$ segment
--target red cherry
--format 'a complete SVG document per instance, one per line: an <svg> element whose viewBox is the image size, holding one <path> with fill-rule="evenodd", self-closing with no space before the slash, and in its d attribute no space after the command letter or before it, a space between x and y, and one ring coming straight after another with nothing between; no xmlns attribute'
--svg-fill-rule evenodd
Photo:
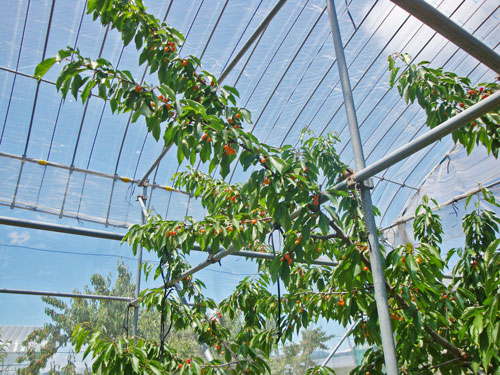
<svg viewBox="0 0 500 375"><path fill-rule="evenodd" d="M186 60L182 60L182 63L183 67L186 67L188 63Z"/></svg>
<svg viewBox="0 0 500 375"><path fill-rule="evenodd" d="M139 93L141 90L141 86L137 85L136 84L135 91L137 93Z"/></svg>

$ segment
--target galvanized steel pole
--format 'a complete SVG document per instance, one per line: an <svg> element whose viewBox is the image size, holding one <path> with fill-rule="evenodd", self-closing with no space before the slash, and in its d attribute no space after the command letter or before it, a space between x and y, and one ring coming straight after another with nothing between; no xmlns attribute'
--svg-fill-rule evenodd
<svg viewBox="0 0 500 375"><path fill-rule="evenodd" d="M381 158L369 166L356 171L351 177L351 179L358 182L363 181L372 176L392 166L413 154L437 141L470 122L487 113L500 107L500 91L484 99L444 122L411 141ZM332 190L345 190L348 183L344 180L332 188ZM321 201L327 201L326 197Z"/></svg>
<svg viewBox="0 0 500 375"><path fill-rule="evenodd" d="M140 292L141 273L142 267L142 245L138 250L137 263L138 261L137 267L136 282L135 291L134 295L135 299L138 299ZM145 212L147 212L144 202L146 198L147 194L147 188L145 185L143 188L143 196L137 197L141 207L141 224L144 225L146 219ZM133 335L136 339L138 331L139 306L137 303L134 307L133 333Z"/></svg>
<svg viewBox="0 0 500 375"><path fill-rule="evenodd" d="M218 81L220 84L223 81L236 65L259 36L266 28L274 17L283 6L287 0L279 0L275 5L271 11L257 28L244 45L235 57L229 64L225 70L221 74Z"/></svg>
<svg viewBox="0 0 500 375"><path fill-rule="evenodd" d="M370 190L363 181L360 188L363 209L365 217L366 228L370 250L370 261L374 285L375 297L381 332L382 343L387 375L398 375L398 366L392 329L389 312L384 276L378 238L377 229L373 213L373 208ZM352 94L339 26L335 7L334 0L327 0L327 4L335 50L344 99L345 106L349 127L356 169L361 171L365 166L365 162Z"/></svg>
<svg viewBox="0 0 500 375"><path fill-rule="evenodd" d="M448 17L440 12L430 4L423 0L390 0L394 3L405 10L413 16L442 35L447 39L496 72L500 74L500 55L495 51L454 22Z"/></svg>

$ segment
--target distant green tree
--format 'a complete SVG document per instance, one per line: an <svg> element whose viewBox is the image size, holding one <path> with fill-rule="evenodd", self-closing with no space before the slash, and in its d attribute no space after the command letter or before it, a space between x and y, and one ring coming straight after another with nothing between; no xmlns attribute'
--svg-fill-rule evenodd
<svg viewBox="0 0 500 375"><path fill-rule="evenodd" d="M2 336L2 331L0 330L0 374L4 373L4 362L7 356L7 354L6 349L10 342L6 341L1 338Z"/></svg>
<svg viewBox="0 0 500 375"><path fill-rule="evenodd" d="M127 304L119 301L105 301L81 299L72 299L69 304L59 299L52 297L41 297L47 305L45 312L53 321L42 328L34 330L23 343L26 348L26 354L19 358L17 362L27 362L27 366L21 369L21 374L35 374L51 363L51 359L57 351L70 343L73 331L78 324L87 322L94 328L103 330L108 338L113 339L124 337L128 334L125 327L127 320L127 314L130 314L128 329L132 330L133 310L127 311ZM136 286L132 280L132 276L126 265L120 262L117 267L117 277L113 285L111 275L105 276L96 273L91 277L90 286L84 287L84 293L89 294L127 296L132 297ZM159 340L160 330L160 317L157 311L141 309L138 327L138 336L148 340ZM179 332L171 333L167 339L169 345L178 348L180 353L187 353L200 352L199 346L195 337L192 332ZM51 373L70 375L76 375L76 368L74 362L74 353L71 352L68 357L68 363L58 370L52 364ZM0 361L4 352L0 340Z"/></svg>
<svg viewBox="0 0 500 375"><path fill-rule="evenodd" d="M316 366L312 354L319 349L328 349L328 347L325 343L333 337L333 335L327 335L320 326L316 328L309 328L302 330L300 341L295 343L287 344L283 347L281 349L271 363L271 371L272 375L304 375L309 368Z"/></svg>

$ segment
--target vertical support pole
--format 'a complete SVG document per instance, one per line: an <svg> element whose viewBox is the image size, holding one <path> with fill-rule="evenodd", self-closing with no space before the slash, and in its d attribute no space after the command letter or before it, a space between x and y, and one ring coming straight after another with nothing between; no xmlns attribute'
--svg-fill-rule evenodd
<svg viewBox="0 0 500 375"><path fill-rule="evenodd" d="M376 225L373 213L373 208L370 191L364 182L361 185L361 194L362 206L365 217L366 228L370 250L370 260L374 286L376 304L381 332L381 336L386 369L388 375L398 375L398 365L392 328L390 318L382 262ZM344 99L345 106L355 161L355 166L356 170L362 170L365 166L365 162L352 94L339 26L335 7L334 0L327 0L327 4L335 50Z"/></svg>
<svg viewBox="0 0 500 375"><path fill-rule="evenodd" d="M142 247L139 247L138 254L137 272L136 277L136 283L134 295L135 299L139 298L140 290L141 275L142 257ZM133 335L135 340L137 338L138 330L138 326L139 310L140 304L136 303L134 307L133 330ZM144 225L146 220L145 213L141 205L141 224ZM145 200L147 197L147 186L143 186L143 199Z"/></svg>

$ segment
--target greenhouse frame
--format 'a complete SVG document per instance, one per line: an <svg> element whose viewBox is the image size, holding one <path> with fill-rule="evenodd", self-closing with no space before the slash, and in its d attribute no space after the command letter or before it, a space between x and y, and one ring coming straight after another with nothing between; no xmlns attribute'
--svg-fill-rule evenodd
<svg viewBox="0 0 500 375"><path fill-rule="evenodd" d="M219 374L223 373L340 374L500 374L500 264L499 215L500 165L497 158L500 140L500 4L494 0L195 0L77 0L20 0L4 7L1 30L0 80L1 157L0 221L3 238L0 247L0 373L75 373ZM56 351L68 350L80 367L68 372L64 358L56 362L40 348L50 341L47 325L54 328L79 305L96 312L105 303L119 305L122 333L108 336L73 320L75 332ZM201 351L186 359L164 343L179 331L178 325L191 323ZM143 340L141 303L159 310L157 340ZM309 324L326 331L313 349L294 363L289 352L304 353ZM126 268L131 289L125 295L112 293L117 264ZM99 342L130 348L128 352L105 357ZM319 155L335 150L329 165L322 165ZM252 307L246 304L253 292L259 297ZM349 366L340 365L343 355L353 358ZM176 138L168 132L178 128L184 132ZM355 297L370 295L369 303ZM72 63L76 70L64 77Z"/></svg>

